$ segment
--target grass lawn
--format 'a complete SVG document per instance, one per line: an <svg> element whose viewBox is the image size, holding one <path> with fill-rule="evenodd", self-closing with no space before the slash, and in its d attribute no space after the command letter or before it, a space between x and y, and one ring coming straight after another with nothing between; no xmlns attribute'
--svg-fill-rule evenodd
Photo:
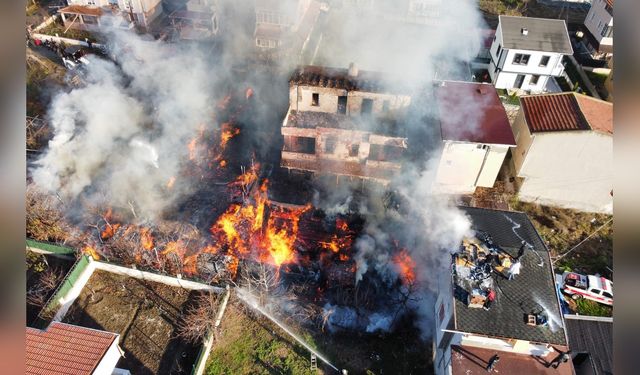
<svg viewBox="0 0 640 375"><path fill-rule="evenodd" d="M534 225L549 248L552 256L564 253L579 243L611 218L610 215L582 212L574 210L558 208L523 202L514 199L509 203L513 209L527 213ZM586 274L593 274L598 273L607 277L612 277L610 269L613 265L613 222L610 222L593 236L569 254L558 261L555 266L557 272L566 271L574 271Z"/></svg>
<svg viewBox="0 0 640 375"><path fill-rule="evenodd" d="M211 375L224 374L315 374L323 373L310 370L310 353L267 319L251 313L245 312L239 301L230 301L222 321L221 330L215 341L209 357L205 373ZM309 345L314 346L309 337L306 338ZM322 369L322 363L318 358L318 367Z"/></svg>
<svg viewBox="0 0 640 375"><path fill-rule="evenodd" d="M479 0L478 4L480 9L485 12L492 14L496 14L516 16L522 16L522 8L527 1L525 0Z"/></svg>
<svg viewBox="0 0 640 375"><path fill-rule="evenodd" d="M608 317L612 316L613 309L609 306L603 305L593 301L585 299L581 299L576 302L576 312L581 315L596 316L603 316Z"/></svg>

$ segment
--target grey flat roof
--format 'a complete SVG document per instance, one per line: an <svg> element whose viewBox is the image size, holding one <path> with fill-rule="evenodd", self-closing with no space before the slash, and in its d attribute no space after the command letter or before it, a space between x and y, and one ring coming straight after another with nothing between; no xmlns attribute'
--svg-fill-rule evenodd
<svg viewBox="0 0 640 375"><path fill-rule="evenodd" d="M554 52L570 55L574 53L573 52L566 25L564 20L538 18L507 16L499 15L499 26L502 31L502 48ZM528 34L523 36L522 32L523 27L528 30Z"/></svg>

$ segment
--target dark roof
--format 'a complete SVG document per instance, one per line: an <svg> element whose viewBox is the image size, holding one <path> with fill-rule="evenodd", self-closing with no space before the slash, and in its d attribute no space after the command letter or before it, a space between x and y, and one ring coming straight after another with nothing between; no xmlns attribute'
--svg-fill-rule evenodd
<svg viewBox="0 0 640 375"><path fill-rule="evenodd" d="M348 69L307 65L298 67L291 77L289 83L294 84L341 89L353 91L380 92L390 92L407 91L396 84L393 84L386 78L384 73L378 72L359 70L357 75L354 77L348 75Z"/></svg>
<svg viewBox="0 0 640 375"><path fill-rule="evenodd" d="M573 54L573 52L566 25L565 20L539 18L507 16L499 15L499 27L502 31L502 48L509 49L516 49L551 52L555 52L569 55ZM528 34L523 36L522 29L525 28L528 30Z"/></svg>
<svg viewBox="0 0 640 375"><path fill-rule="evenodd" d="M35 374L52 373L63 374L91 374L100 362L106 352L118 336L117 334L53 321L45 331L29 327L26 328L26 374Z"/></svg>
<svg viewBox="0 0 640 375"><path fill-rule="evenodd" d="M549 132L558 131L591 130L613 133L613 111L612 104L604 101L585 97L585 95L569 92L570 93L548 94L525 96L520 97L520 101L528 128L532 132Z"/></svg>
<svg viewBox="0 0 640 375"><path fill-rule="evenodd" d="M491 144L516 145L512 130L505 110L493 85L484 83L444 81L437 87L437 94L442 140L449 140Z"/></svg>
<svg viewBox="0 0 640 375"><path fill-rule="evenodd" d="M595 367L596 375L613 374L613 319L584 316L570 315L565 315L565 322L570 348L574 354L584 352L589 353Z"/></svg>
<svg viewBox="0 0 640 375"><path fill-rule="evenodd" d="M357 130L382 135L394 137L403 137L405 129L395 119L383 118L376 119L376 118L367 119L360 116L350 116L334 113L290 110L287 116L286 127L306 128L311 129L320 127L327 128L350 130Z"/></svg>
<svg viewBox="0 0 640 375"><path fill-rule="evenodd" d="M544 375L548 374L559 375L573 375L573 370L571 361L560 364L557 369L544 365L554 359L559 353L555 352L540 358L529 355L519 354L467 346L452 345L451 363L453 375L485 375L488 373L486 368L493 355L498 354L500 358L496 365L492 373L529 375L530 374ZM557 348L560 350L566 350L566 348Z"/></svg>
<svg viewBox="0 0 640 375"><path fill-rule="evenodd" d="M556 288L548 250L525 213L469 207L459 207L471 219L472 227L476 232L481 231L490 235L495 246L512 257L516 256L522 240L533 246L522 258L520 274L513 280L509 280L493 271L491 278L497 294L496 299L489 310L468 307L461 297L467 292L469 279L464 279L454 271L454 278L456 294L454 298L455 314L455 330L494 337L528 340L533 342L560 345L566 345L566 341ZM530 326L525 323L525 314L530 314L544 309L550 323L548 326Z"/></svg>

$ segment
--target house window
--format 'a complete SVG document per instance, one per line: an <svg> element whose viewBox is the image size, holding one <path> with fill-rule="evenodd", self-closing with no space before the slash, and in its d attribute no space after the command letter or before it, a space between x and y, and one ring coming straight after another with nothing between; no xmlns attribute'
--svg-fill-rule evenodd
<svg viewBox="0 0 640 375"><path fill-rule="evenodd" d="M367 115L372 113L373 100L371 99L363 99L362 103L361 112L362 115Z"/></svg>
<svg viewBox="0 0 640 375"><path fill-rule="evenodd" d="M595 16L595 12L592 12L590 19L592 22Z"/></svg>
<svg viewBox="0 0 640 375"><path fill-rule="evenodd" d="M314 106L319 106L319 93L312 93L312 98L311 105Z"/></svg>
<svg viewBox="0 0 640 375"><path fill-rule="evenodd" d="M515 56L513 60L513 64L520 65L527 65L529 60L530 56L529 54L515 54Z"/></svg>
<svg viewBox="0 0 640 375"><path fill-rule="evenodd" d="M529 85L537 85L540 77L539 75L532 75L530 79Z"/></svg>
<svg viewBox="0 0 640 375"><path fill-rule="evenodd" d="M327 136L326 140L325 141L325 153L329 154L333 154L335 150L336 144L336 137L334 136Z"/></svg>
<svg viewBox="0 0 640 375"><path fill-rule="evenodd" d="M600 30L603 25L602 21L599 21L598 24L597 29Z"/></svg>
<svg viewBox="0 0 640 375"><path fill-rule="evenodd" d="M346 114L347 104L347 96L339 96L338 99L337 109L337 113L342 114Z"/></svg>
<svg viewBox="0 0 640 375"><path fill-rule="evenodd" d="M359 144L351 144L349 147L349 156L352 157L357 157L359 153Z"/></svg>
<svg viewBox="0 0 640 375"><path fill-rule="evenodd" d="M603 291L602 294L604 297L609 298L613 298L613 297L609 292Z"/></svg>
<svg viewBox="0 0 640 375"><path fill-rule="evenodd" d="M548 65L550 58L550 56L542 56L542 57L539 64L540 67L546 67Z"/></svg>
<svg viewBox="0 0 640 375"><path fill-rule="evenodd" d="M500 43L497 47L496 52L496 57L499 57L499 55L501 51L501 47Z"/></svg>
<svg viewBox="0 0 640 375"><path fill-rule="evenodd" d="M611 26L607 25L605 25L602 30L601 32L601 36L604 37L608 38L612 36L613 29Z"/></svg>
<svg viewBox="0 0 640 375"><path fill-rule="evenodd" d="M441 326L444 320L445 316L445 308L443 303L441 303L438 314L439 324Z"/></svg>

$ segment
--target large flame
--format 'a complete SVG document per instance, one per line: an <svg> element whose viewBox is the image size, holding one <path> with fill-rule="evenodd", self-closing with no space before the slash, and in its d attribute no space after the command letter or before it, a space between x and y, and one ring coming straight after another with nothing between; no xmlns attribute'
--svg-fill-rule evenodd
<svg viewBox="0 0 640 375"><path fill-rule="evenodd" d="M392 260L396 267L400 275L403 284L408 285L415 283L415 271L416 265L414 261L410 256L406 249L402 249L393 256Z"/></svg>
<svg viewBox="0 0 640 375"><path fill-rule="evenodd" d="M294 262L295 258L294 244L297 238L299 217L311 206L295 209L286 209L272 206L268 198L268 181L266 180L257 188L253 189L253 193L241 204L232 204L225 213L221 215L211 228L211 233L229 252L242 258L253 256L261 261L278 266ZM236 186L240 185L246 193L258 178L256 166L237 178L232 185Z"/></svg>

